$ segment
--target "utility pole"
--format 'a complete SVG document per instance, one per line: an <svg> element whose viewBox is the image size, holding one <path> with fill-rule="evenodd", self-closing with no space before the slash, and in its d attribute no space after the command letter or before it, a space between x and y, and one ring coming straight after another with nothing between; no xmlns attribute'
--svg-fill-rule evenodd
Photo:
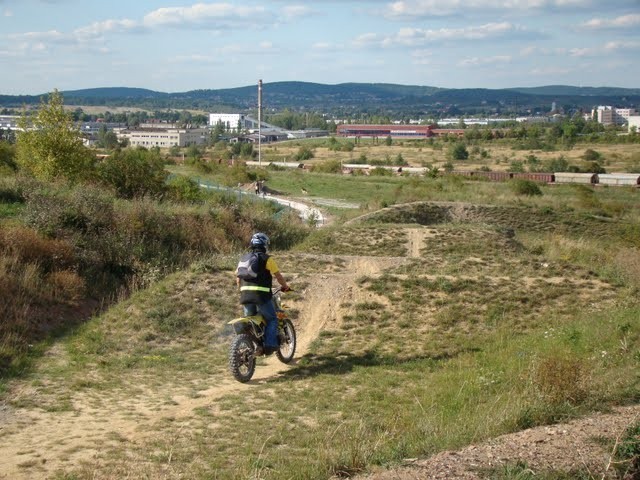
<svg viewBox="0 0 640 480"><path fill-rule="evenodd" d="M258 83L258 121L259 125L258 126L258 153L259 165L261 168L261 127L262 105L262 79L260 79Z"/></svg>

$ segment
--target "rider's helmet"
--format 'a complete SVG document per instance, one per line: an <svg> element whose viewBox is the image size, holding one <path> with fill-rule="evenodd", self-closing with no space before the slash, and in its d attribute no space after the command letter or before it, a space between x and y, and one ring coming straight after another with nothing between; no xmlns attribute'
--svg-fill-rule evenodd
<svg viewBox="0 0 640 480"><path fill-rule="evenodd" d="M251 248L258 249L262 249L266 250L269 245L269 239L267 235L263 233L259 232L254 234L251 238L250 242Z"/></svg>

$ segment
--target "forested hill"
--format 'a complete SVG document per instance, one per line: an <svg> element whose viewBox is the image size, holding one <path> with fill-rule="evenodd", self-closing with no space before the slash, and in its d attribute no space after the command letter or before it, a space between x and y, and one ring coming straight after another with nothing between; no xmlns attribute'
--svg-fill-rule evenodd
<svg viewBox="0 0 640 480"><path fill-rule="evenodd" d="M547 86L528 88L496 89L448 89L426 86L373 83L348 83L333 85L304 82L276 82L263 84L263 107L271 109L282 109L311 110L341 114L358 113L399 113L408 115L428 112L455 113L504 112L549 110L552 101L560 107L567 107L589 109L598 104L635 107L640 106L640 89L630 89L610 87L599 87ZM242 110L249 111L257 108L257 84L237 88L196 90L186 92L164 93L141 88L96 88L63 92L65 103L73 105L127 106L151 109L182 108L228 111ZM0 108L15 108L40 102L41 95L29 96L14 96L0 95Z"/></svg>

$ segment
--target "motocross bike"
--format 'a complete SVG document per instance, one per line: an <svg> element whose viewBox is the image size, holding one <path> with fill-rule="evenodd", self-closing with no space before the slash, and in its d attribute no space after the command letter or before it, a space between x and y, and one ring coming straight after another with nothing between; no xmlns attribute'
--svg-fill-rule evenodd
<svg viewBox="0 0 640 480"><path fill-rule="evenodd" d="M235 336L230 347L229 356L229 370L236 380L243 383L248 382L254 374L256 366L256 359L264 350L264 337L266 325L266 321L260 313L255 315L236 318L227 323L234 327ZM294 327L290 319L288 318L281 302L281 290L274 291L273 300L278 320L278 334L279 348L275 353L278 359L286 364L292 361L296 347L296 335Z"/></svg>

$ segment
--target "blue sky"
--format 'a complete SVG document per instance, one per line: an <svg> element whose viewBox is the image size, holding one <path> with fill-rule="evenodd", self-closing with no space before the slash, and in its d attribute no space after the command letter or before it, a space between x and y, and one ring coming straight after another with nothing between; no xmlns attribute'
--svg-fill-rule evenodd
<svg viewBox="0 0 640 480"><path fill-rule="evenodd" d="M640 88L640 0L317 0L313 2L278 0L197 3L177 0L83 0L0 0L0 94L41 94L57 88L61 90L118 86L139 87L168 92L253 85L261 78L266 83L278 81L306 81L331 84L350 82L378 82L458 88L499 88L558 84Z"/></svg>

